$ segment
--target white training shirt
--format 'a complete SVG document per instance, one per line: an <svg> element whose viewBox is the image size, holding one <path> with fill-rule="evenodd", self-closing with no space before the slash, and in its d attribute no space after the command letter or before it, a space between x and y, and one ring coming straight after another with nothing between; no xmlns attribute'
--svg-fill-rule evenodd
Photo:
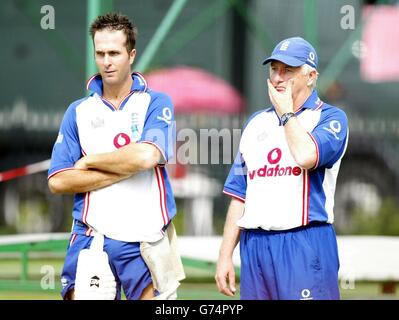
<svg viewBox="0 0 399 320"><path fill-rule="evenodd" d="M238 226L248 229L261 228L267 230L285 230L309 224L313 221L318 221L332 223L334 219L333 209L335 188L339 167L347 145L348 137L348 131L347 118L344 112L338 108L322 102L317 96L315 90L296 114L298 120L308 133L316 145L318 157L316 166L311 170L306 170L298 166L291 154L285 136L285 131L273 107L256 113L250 118L245 127L241 138L238 154L227 178L224 188L225 193L245 203L244 213L238 221Z"/></svg>
<svg viewBox="0 0 399 320"><path fill-rule="evenodd" d="M159 149L166 161L172 157L175 141L175 128L173 106L169 97L164 94L149 90L143 76L137 73L132 73L133 85L130 93L123 101L118 109L114 108L111 103L102 98L102 83L101 76L97 75L88 82L88 89L94 92L88 97L72 103L66 112L63 119L58 137L53 149L51 164L49 171L49 178L62 171L73 169L75 162L85 155L111 152L132 142L143 143L150 143ZM176 212L176 208L172 191L164 166L158 166L153 169L139 172L130 178L101 189L75 195L73 211L74 224L72 233L90 235L93 229L112 239L129 242L147 241L152 242L161 239L165 228Z"/></svg>

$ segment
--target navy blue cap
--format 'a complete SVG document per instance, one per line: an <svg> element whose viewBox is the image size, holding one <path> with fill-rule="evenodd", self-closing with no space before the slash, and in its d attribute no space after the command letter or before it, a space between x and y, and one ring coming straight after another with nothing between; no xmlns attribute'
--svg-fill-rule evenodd
<svg viewBox="0 0 399 320"><path fill-rule="evenodd" d="M317 68L318 58L315 50L312 45L301 37L293 37L284 40L279 43L274 49L271 56L264 60L262 64L264 65L274 60L282 62L290 66L297 67L302 65L306 63L312 67Z"/></svg>

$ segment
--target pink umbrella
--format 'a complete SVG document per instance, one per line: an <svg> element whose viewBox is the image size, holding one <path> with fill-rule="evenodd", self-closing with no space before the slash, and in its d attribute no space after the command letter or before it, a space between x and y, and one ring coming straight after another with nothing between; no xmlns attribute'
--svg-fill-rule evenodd
<svg viewBox="0 0 399 320"><path fill-rule="evenodd" d="M244 99L237 90L233 88L230 84L212 74L201 69L185 66L178 66L176 67L156 70L145 75L149 87L154 90L166 93L170 96L174 104L176 113L212 113L235 114L241 112L245 105Z"/></svg>

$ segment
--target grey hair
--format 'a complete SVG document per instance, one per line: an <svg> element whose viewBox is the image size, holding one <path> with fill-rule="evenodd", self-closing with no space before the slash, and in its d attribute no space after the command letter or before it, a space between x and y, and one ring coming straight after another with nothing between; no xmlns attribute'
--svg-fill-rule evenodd
<svg viewBox="0 0 399 320"><path fill-rule="evenodd" d="M313 67L305 63L301 66L301 70L303 75L308 75L310 72L315 71L316 73L316 77L313 81L311 85L311 88L312 90L316 88L318 77L319 74L317 70Z"/></svg>

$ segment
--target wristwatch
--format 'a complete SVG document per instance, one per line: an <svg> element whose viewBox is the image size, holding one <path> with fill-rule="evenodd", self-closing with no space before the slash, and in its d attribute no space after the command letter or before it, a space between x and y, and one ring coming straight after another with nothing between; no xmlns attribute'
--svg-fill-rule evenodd
<svg viewBox="0 0 399 320"><path fill-rule="evenodd" d="M284 113L281 117L281 122L283 126L286 124L291 117L295 117L295 113L291 112L287 112L289 113Z"/></svg>

